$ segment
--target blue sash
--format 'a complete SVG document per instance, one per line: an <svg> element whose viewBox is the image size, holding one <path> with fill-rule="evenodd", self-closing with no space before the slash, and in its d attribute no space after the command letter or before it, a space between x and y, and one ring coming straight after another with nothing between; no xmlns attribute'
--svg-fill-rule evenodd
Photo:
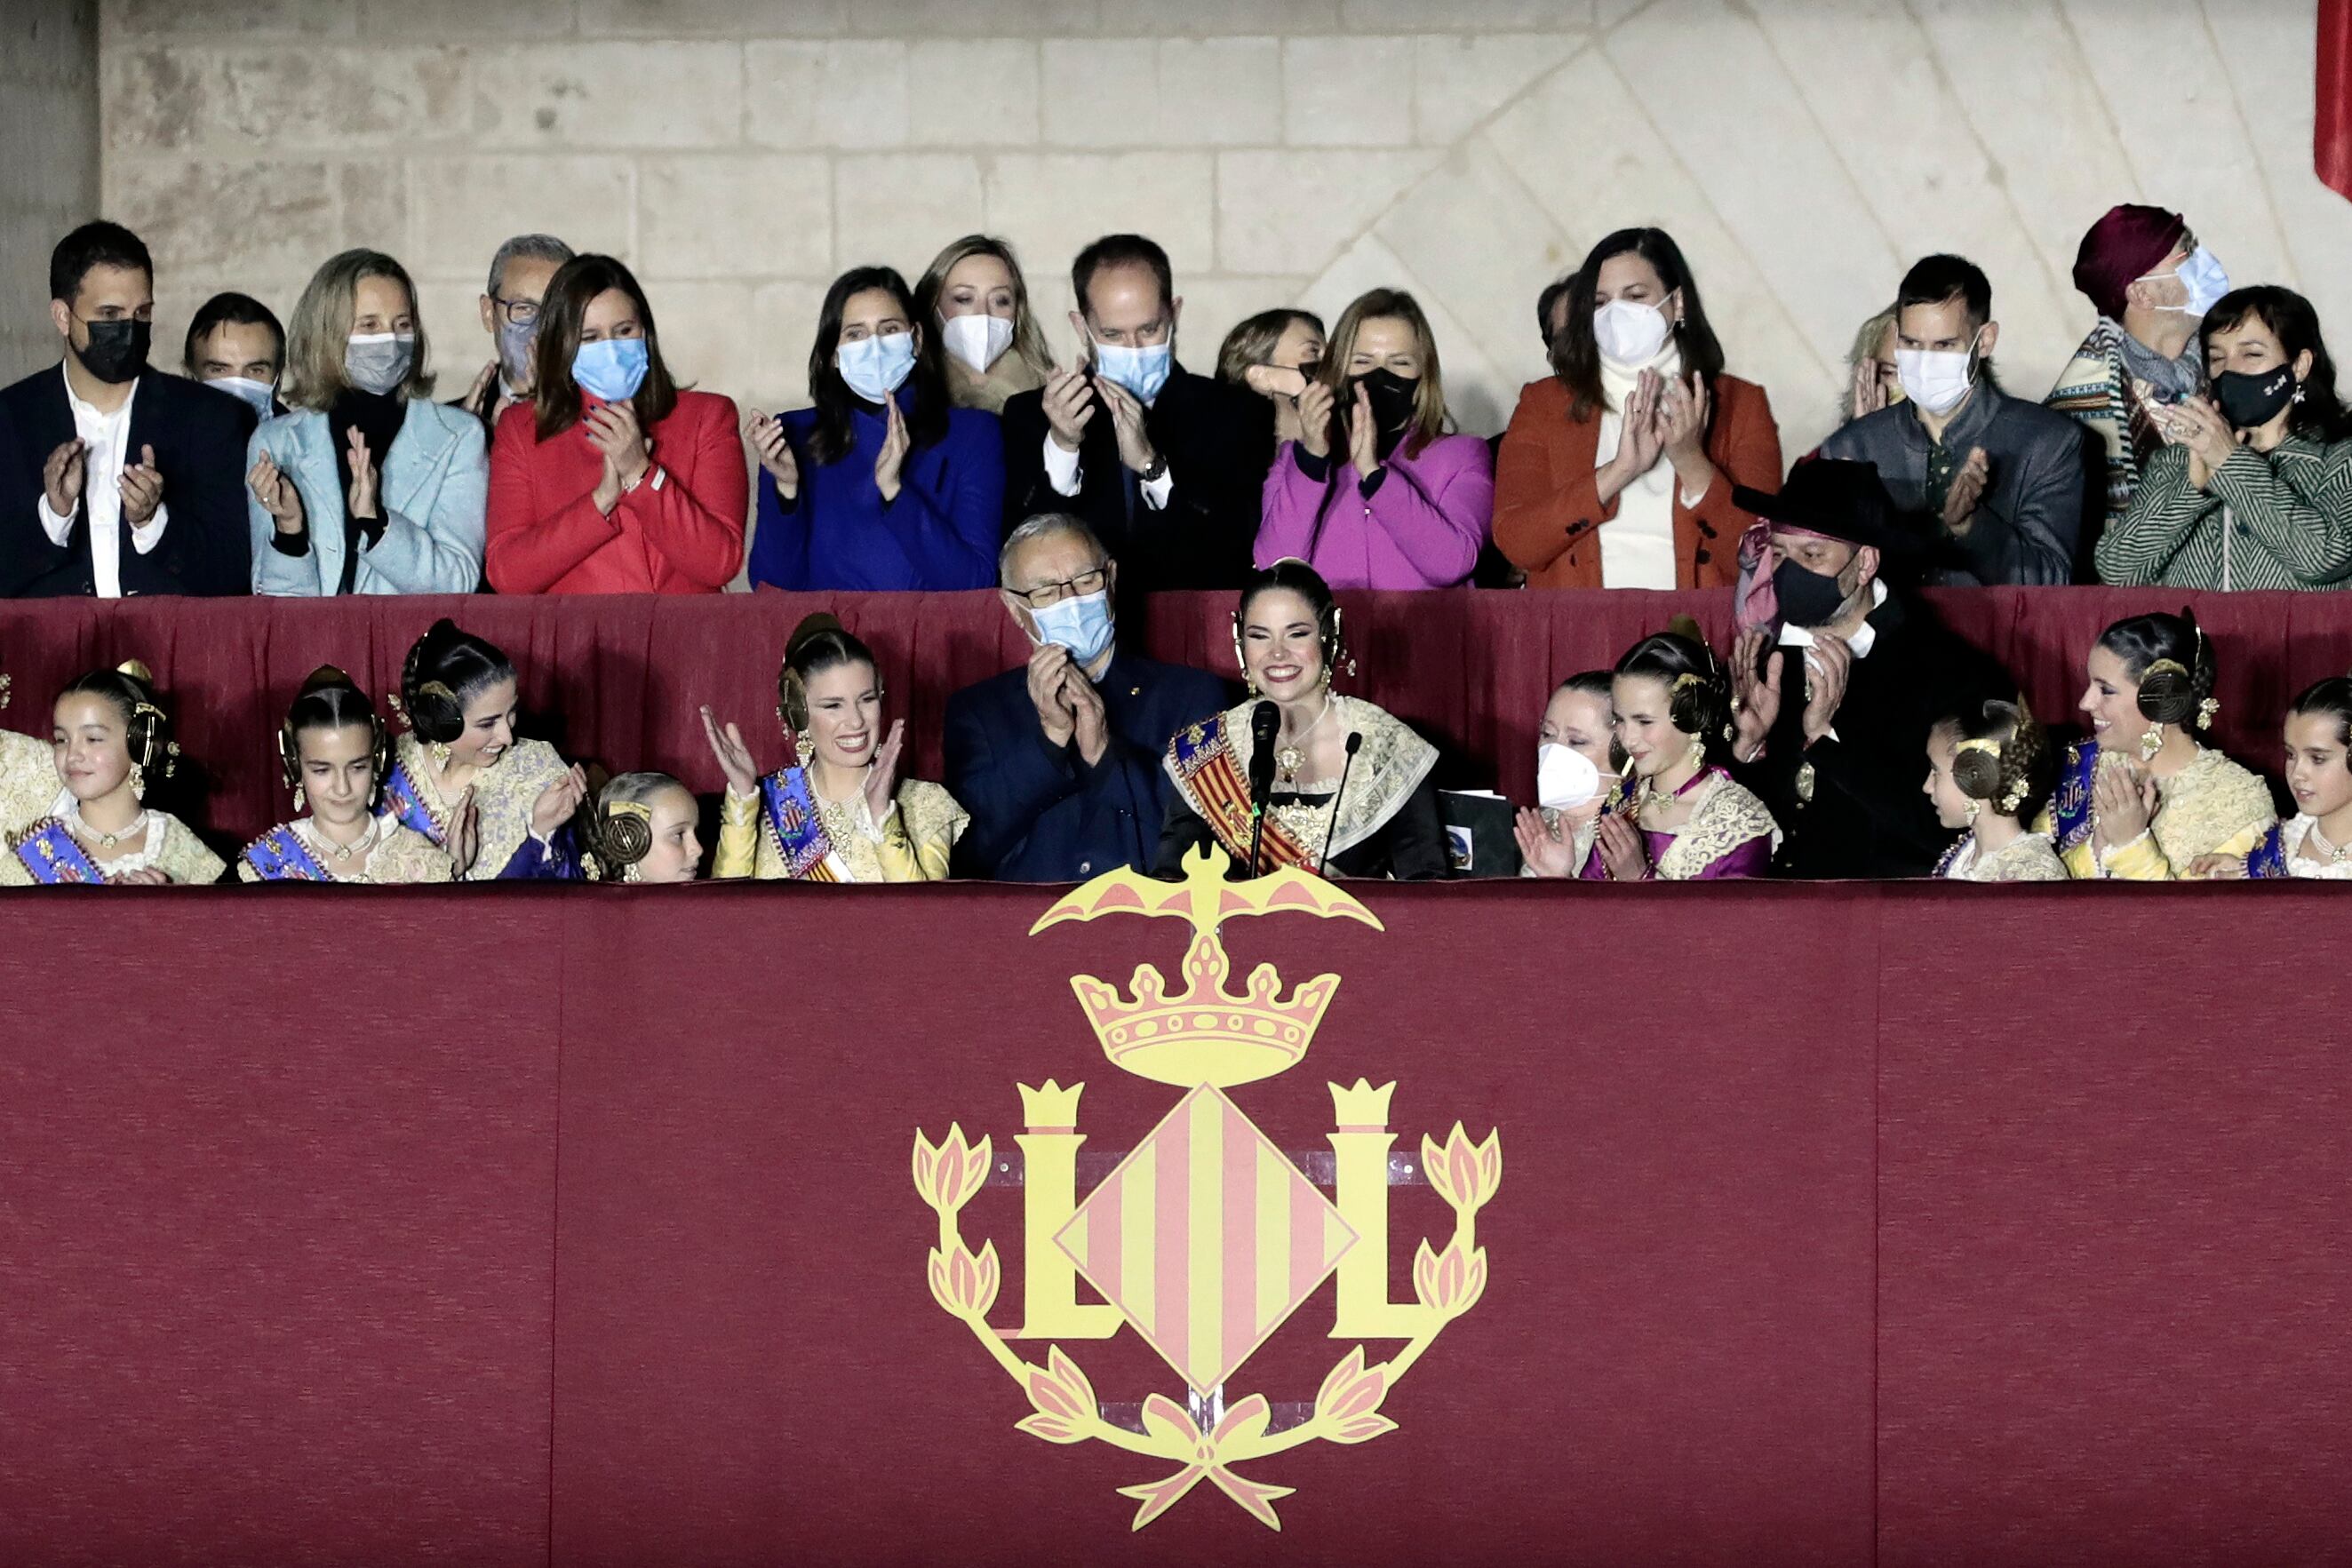
<svg viewBox="0 0 2352 1568"><path fill-rule="evenodd" d="M53 817L33 824L15 840L15 852L37 885L57 885L73 883L98 884L107 882L103 873L81 847L63 821Z"/></svg>
<svg viewBox="0 0 2352 1568"><path fill-rule="evenodd" d="M832 852L804 769L794 768L772 772L760 780L764 821L788 876L793 879L834 880L822 864Z"/></svg>
<svg viewBox="0 0 2352 1568"><path fill-rule="evenodd" d="M2057 843L2062 852L2074 848L2089 838L2094 830L2093 790L2099 751L2095 742L2077 742L2070 748L2053 798L2051 809Z"/></svg>
<svg viewBox="0 0 2352 1568"><path fill-rule="evenodd" d="M1951 869L1964 850L1973 840L1973 834L1964 834L1941 855L1933 871L1932 876L1937 879L1948 879L1952 873Z"/></svg>
<svg viewBox="0 0 2352 1568"><path fill-rule="evenodd" d="M2247 856L2246 874L2249 879L2286 879L2293 874L2287 864L2284 847L2283 826L2273 822L2262 841Z"/></svg>
<svg viewBox="0 0 2352 1568"><path fill-rule="evenodd" d="M290 826L281 824L247 846L243 856L262 881L285 880L328 882L334 880L302 843Z"/></svg>
<svg viewBox="0 0 2352 1568"><path fill-rule="evenodd" d="M410 777L404 763L394 762L383 785L381 811L440 846L446 842L446 831L427 806L423 788Z"/></svg>

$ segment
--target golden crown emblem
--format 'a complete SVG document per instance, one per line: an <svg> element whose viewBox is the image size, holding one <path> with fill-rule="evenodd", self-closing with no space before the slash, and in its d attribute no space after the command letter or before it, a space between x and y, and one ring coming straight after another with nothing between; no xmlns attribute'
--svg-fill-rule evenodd
<svg viewBox="0 0 2352 1568"><path fill-rule="evenodd" d="M1159 968L1140 964L1131 976L1132 1001L1111 984L1087 974L1072 977L1072 987L1109 1061L1122 1070L1154 1082L1187 1088L1204 1083L1228 1088L1269 1078L1297 1064L1306 1054L1339 978L1328 973L1301 983L1284 1000L1275 966L1262 963L1250 976L1245 994L1235 995L1225 987L1232 969L1217 934L1222 921L1234 916L1293 912L1355 919L1378 930L1381 924L1355 899L1323 879L1291 867L1240 885L1225 882L1229 860L1221 848L1188 855L1182 883L1165 883L1123 869L1096 879L1050 908L1031 929L1033 936L1064 921L1089 921L1113 913L1180 917L1192 925L1193 936L1183 963L1186 989L1172 997Z"/></svg>

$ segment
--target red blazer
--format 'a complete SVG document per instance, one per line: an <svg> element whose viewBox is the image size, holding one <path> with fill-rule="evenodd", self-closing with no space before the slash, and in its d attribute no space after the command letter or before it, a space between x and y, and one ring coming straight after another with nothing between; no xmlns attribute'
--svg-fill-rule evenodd
<svg viewBox="0 0 2352 1568"><path fill-rule="evenodd" d="M602 475L602 455L576 424L543 443L537 437L534 407L528 402L510 407L499 420L491 457L487 527L486 572L492 588L505 593L712 592L725 588L741 565L749 498L748 476L734 402L721 395L686 390L670 414L649 432L653 469L607 516L598 511L592 496Z"/></svg>
<svg viewBox="0 0 2352 1568"><path fill-rule="evenodd" d="M1603 587L1599 526L1616 517L1616 501L1600 505L1596 475L1600 416L1570 420L1571 395L1556 377L1527 384L1501 444L1496 471L1493 538L1503 554L1527 572L1529 587ZM1727 482L1714 484L1695 507L1685 507L1676 486L1674 519L1677 589L1731 586L1738 577L1737 547L1739 537L1755 519L1732 503L1732 485L1776 494L1781 486L1781 458L1778 431L1764 389L1727 374L1715 379L1706 453Z"/></svg>

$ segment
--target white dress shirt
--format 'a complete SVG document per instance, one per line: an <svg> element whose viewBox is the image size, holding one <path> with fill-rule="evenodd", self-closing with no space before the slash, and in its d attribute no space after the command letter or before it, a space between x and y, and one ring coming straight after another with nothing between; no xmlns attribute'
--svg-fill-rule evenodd
<svg viewBox="0 0 2352 1568"><path fill-rule="evenodd" d="M127 450L137 382L120 408L109 414L79 398L62 364L60 368L78 436L85 443L83 501L88 512L94 588L98 598L120 598L122 520L121 476L138 455ZM169 522L168 505L160 501L148 522L130 528L131 547L141 555L150 553L160 541ZM68 543L73 526L72 513L61 516L52 509L44 487L37 509L46 534L60 549Z"/></svg>
<svg viewBox="0 0 2352 1568"><path fill-rule="evenodd" d="M1080 452L1063 449L1049 428L1044 443L1044 464L1048 481L1056 493L1066 497L1076 497L1080 492L1083 476ZM1146 506L1155 511L1164 510L1172 493L1172 470L1164 469L1157 479L1139 484L1139 491ZM1107 404L1100 411L1101 417L1110 417ZM1144 404L1148 410L1153 403Z"/></svg>

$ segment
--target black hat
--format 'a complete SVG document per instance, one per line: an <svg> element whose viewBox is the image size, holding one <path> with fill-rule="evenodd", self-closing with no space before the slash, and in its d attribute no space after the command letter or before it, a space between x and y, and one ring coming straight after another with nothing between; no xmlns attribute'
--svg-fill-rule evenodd
<svg viewBox="0 0 2352 1568"><path fill-rule="evenodd" d="M1737 507L1769 523L1777 523L1890 553L1915 553L1926 544L1895 507L1873 464L1856 461L1817 458L1798 463L1777 495L1736 486L1731 495Z"/></svg>

